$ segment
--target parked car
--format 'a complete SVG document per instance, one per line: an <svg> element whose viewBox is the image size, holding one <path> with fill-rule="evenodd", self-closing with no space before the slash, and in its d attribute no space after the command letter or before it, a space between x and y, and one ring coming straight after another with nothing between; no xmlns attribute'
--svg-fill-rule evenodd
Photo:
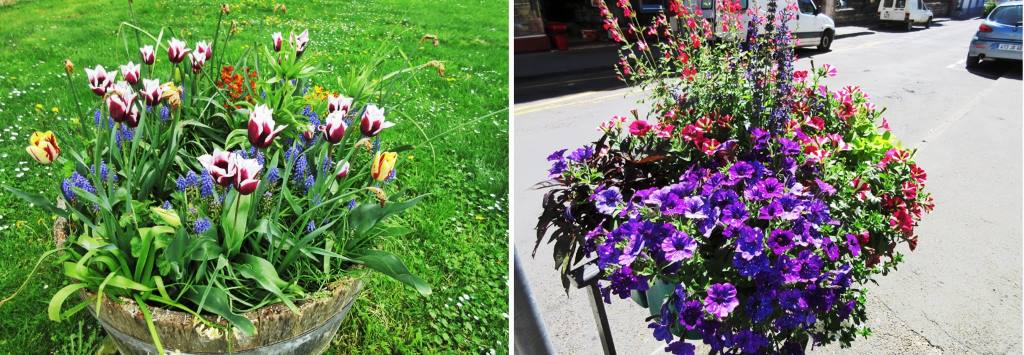
<svg viewBox="0 0 1024 355"><path fill-rule="evenodd" d="M1010 1L999 5L990 13L979 27L970 45L966 63L969 68L976 67L983 59L997 59L1022 60L1022 5L1022 1Z"/></svg>
<svg viewBox="0 0 1024 355"><path fill-rule="evenodd" d="M799 11L793 19L787 21L787 26L792 33L793 37L799 40L794 42L798 47L815 46L821 50L829 50L834 40L835 28L835 23L830 17L822 13L812 0L776 0L777 9L783 9L790 5L795 3ZM717 23L715 6L720 2L715 0L701 0L697 1L686 1L694 12L699 7L704 18L708 20L716 30L716 37L723 38L726 34ZM750 7L752 2L763 14L768 11L768 0L740 0L740 4L745 13ZM745 14L741 17L739 34L745 32L745 27L750 17ZM679 22L673 22L673 26L680 26Z"/></svg>
<svg viewBox="0 0 1024 355"><path fill-rule="evenodd" d="M914 24L924 25L926 29L930 27L933 17L933 13L923 0L884 0L879 2L878 16L881 24L897 24L904 27L908 31L912 30Z"/></svg>

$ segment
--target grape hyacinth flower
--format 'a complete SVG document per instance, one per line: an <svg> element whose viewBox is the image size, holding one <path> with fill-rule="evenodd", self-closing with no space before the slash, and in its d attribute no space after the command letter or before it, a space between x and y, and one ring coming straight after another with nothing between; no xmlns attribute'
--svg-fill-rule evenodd
<svg viewBox="0 0 1024 355"><path fill-rule="evenodd" d="M304 183L305 193L308 194L310 190L314 185L315 184L315 180L313 175L308 175L310 176L307 176L305 181Z"/></svg>
<svg viewBox="0 0 1024 355"><path fill-rule="evenodd" d="M204 217L196 220L193 224L193 232L196 234L202 234L211 229L212 225L211 221L208 218Z"/></svg>
<svg viewBox="0 0 1024 355"><path fill-rule="evenodd" d="M204 170L201 175L200 180L200 191L201 197L206 198L212 196L215 192L215 183L210 171Z"/></svg>
<svg viewBox="0 0 1024 355"><path fill-rule="evenodd" d="M707 290L707 296L704 301L704 305L705 311L719 318L725 318L740 304L736 296L737 292L734 286L730 283L717 283L711 285Z"/></svg>
<svg viewBox="0 0 1024 355"><path fill-rule="evenodd" d="M160 113L160 118L163 122L167 122L169 119L169 113L170 115L169 108L166 106L161 106Z"/></svg>
<svg viewBox="0 0 1024 355"><path fill-rule="evenodd" d="M269 170L267 176L267 181L272 184L277 182L280 178L280 173L278 168L274 167Z"/></svg>

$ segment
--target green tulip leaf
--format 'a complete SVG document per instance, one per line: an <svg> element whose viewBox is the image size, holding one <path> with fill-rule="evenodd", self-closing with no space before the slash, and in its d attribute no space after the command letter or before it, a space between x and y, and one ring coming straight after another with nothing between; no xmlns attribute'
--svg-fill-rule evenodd
<svg viewBox="0 0 1024 355"><path fill-rule="evenodd" d="M198 285L189 290L184 296L199 306L199 312L205 310L218 315L228 320L229 323L240 330L246 335L251 336L255 333L255 328L252 322L245 317L232 312L228 295L224 290L203 285Z"/></svg>
<svg viewBox="0 0 1024 355"><path fill-rule="evenodd" d="M424 296L429 296L432 292L429 285L411 273L402 262L402 261L392 254L383 251L369 250L354 260L376 271L384 274L416 289L417 292Z"/></svg>
<svg viewBox="0 0 1024 355"><path fill-rule="evenodd" d="M355 231L357 235L364 235L374 227L381 220L393 214L398 213L413 206L423 199L427 195L423 195L398 203L389 203L382 207L378 204L370 203L361 204L354 208L349 216L349 223Z"/></svg>

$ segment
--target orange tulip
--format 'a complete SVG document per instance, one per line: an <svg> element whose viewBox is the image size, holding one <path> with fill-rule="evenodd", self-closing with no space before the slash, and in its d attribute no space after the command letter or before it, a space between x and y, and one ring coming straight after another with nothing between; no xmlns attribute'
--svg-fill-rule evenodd
<svg viewBox="0 0 1024 355"><path fill-rule="evenodd" d="M61 152L56 139L52 131L42 132L37 131L30 137L30 144L25 150L38 162L45 165L50 163L57 159Z"/></svg>

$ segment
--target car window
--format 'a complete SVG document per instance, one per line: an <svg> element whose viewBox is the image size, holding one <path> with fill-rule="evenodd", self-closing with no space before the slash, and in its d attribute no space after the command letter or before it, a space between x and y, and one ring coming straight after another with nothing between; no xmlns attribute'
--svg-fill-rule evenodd
<svg viewBox="0 0 1024 355"><path fill-rule="evenodd" d="M895 8L905 8L905 0L896 0Z"/></svg>
<svg viewBox="0 0 1024 355"><path fill-rule="evenodd" d="M798 0L798 3L800 11L801 12L805 14L814 14L814 6L811 0Z"/></svg>
<svg viewBox="0 0 1024 355"><path fill-rule="evenodd" d="M988 19L991 21L1001 24L1015 26L1022 22L1022 5L1015 5L1013 6L1007 6L997 7L990 15Z"/></svg>
<svg viewBox="0 0 1024 355"><path fill-rule="evenodd" d="M883 7L886 8L891 8L893 5L893 0L885 0L884 3Z"/></svg>

